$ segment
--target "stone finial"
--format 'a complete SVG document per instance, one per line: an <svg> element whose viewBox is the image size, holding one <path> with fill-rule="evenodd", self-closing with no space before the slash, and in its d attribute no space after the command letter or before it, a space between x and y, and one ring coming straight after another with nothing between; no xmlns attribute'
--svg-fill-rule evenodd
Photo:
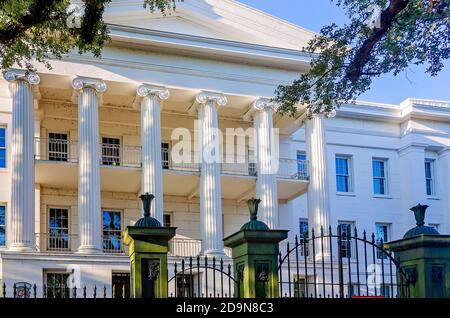
<svg viewBox="0 0 450 318"><path fill-rule="evenodd" d="M258 220L257 219L258 207L261 201L260 199L253 198L247 201L250 215L250 221L245 224L241 227L241 230L269 230L269 228L265 223Z"/></svg>
<svg viewBox="0 0 450 318"><path fill-rule="evenodd" d="M425 224L424 220L426 211L429 206L427 205L421 205L420 203L414 207L410 208L410 210L414 212L414 214L417 226L422 226Z"/></svg>
<svg viewBox="0 0 450 318"><path fill-rule="evenodd" d="M418 236L423 235L440 235L438 231L432 227L428 226L425 226L425 222L424 222L426 210L428 207L427 205L423 205L419 204L409 209L414 212L414 214L416 222L416 227L415 227L411 229L405 234L403 238L409 238Z"/></svg>
<svg viewBox="0 0 450 318"><path fill-rule="evenodd" d="M156 219L150 216L151 203L155 197L154 195L147 192L139 197L142 201L143 209L143 217L138 220L135 224L135 227L162 227L161 223Z"/></svg>

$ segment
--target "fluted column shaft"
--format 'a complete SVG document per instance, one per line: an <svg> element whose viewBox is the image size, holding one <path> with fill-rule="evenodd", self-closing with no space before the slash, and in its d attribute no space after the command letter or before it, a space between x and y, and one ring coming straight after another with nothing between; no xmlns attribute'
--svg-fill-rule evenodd
<svg viewBox="0 0 450 318"><path fill-rule="evenodd" d="M141 109L141 142L142 146L141 159L142 164L141 187L141 192L153 194L155 198L152 202L151 211L150 209L151 216L158 220L163 225L163 182L161 150L161 111L160 100L166 100L169 96L169 91L162 87L156 87L145 85L140 85L137 91L138 97L142 98L140 103Z"/></svg>
<svg viewBox="0 0 450 318"><path fill-rule="evenodd" d="M279 225L278 204L277 182L276 178L278 170L278 154L276 148L276 143L273 125L273 115L276 110L276 104L267 99L261 98L255 102L254 107L256 110L253 116L254 119L255 143L257 170L256 197L261 200L259 208L260 219L269 226L270 229L278 229Z"/></svg>
<svg viewBox="0 0 450 318"><path fill-rule="evenodd" d="M101 200L100 183L99 132L98 111L101 95L106 89L105 83L99 80L84 78L76 78L73 82L73 86L78 94L78 201L79 233L79 253L96 253L100 252L102 247L101 224Z"/></svg>
<svg viewBox="0 0 450 318"><path fill-rule="evenodd" d="M11 132L12 136L11 153L11 170L12 174L11 193L11 205L8 224L8 249L15 251L30 251L35 250L34 237L35 197L34 149L34 101L33 86L39 84L40 79L37 75L32 73L27 75L23 70L9 70L4 73L4 78L10 82L10 91L12 98L12 123Z"/></svg>
<svg viewBox="0 0 450 318"><path fill-rule="evenodd" d="M216 160L219 156L220 148L220 143L218 131L218 118L217 107L226 105L227 99L222 95L214 95L202 93L196 97L199 104L198 112L199 126L199 143L201 163L200 188L200 220L202 244L202 253L206 255L223 255L223 246L221 192L221 178L220 163Z"/></svg>
<svg viewBox="0 0 450 318"><path fill-rule="evenodd" d="M326 151L325 124L325 119L323 115L313 115L312 118L307 120L305 125L306 141L306 147L307 157L309 161L309 182L307 195L308 207L308 216L310 229L314 229L316 237L320 233L322 226L326 234L330 225L330 208L328 182L328 177ZM328 255L329 251L327 242L324 243L324 254ZM317 254L322 254L320 245L316 250Z"/></svg>

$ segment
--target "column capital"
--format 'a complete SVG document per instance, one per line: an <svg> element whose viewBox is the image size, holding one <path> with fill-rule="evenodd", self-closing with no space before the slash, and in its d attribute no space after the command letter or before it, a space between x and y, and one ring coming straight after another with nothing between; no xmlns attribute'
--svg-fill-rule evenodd
<svg viewBox="0 0 450 318"><path fill-rule="evenodd" d="M308 108L308 109L306 112L306 117L309 119L311 119L315 117L329 118L333 118L335 117L337 113L335 109L333 109L329 111L325 111L325 109L321 109L321 112L317 113L316 112L312 112L310 108Z"/></svg>
<svg viewBox="0 0 450 318"><path fill-rule="evenodd" d="M106 84L103 80L94 78L80 77L76 77L72 82L72 87L76 92L80 92L84 89L86 88L90 88L95 89L96 93L101 94L105 92L107 88Z"/></svg>
<svg viewBox="0 0 450 318"><path fill-rule="evenodd" d="M161 100L166 100L170 97L170 93L168 89L167 88L163 86L158 86L145 84L141 84L137 89L137 96L140 97L145 97L150 95L154 95L158 97Z"/></svg>
<svg viewBox="0 0 450 318"><path fill-rule="evenodd" d="M196 102L199 104L205 104L209 102L213 102L217 106L224 106L228 103L228 99L227 98L224 94L220 93L204 91L203 91L196 96Z"/></svg>
<svg viewBox="0 0 450 318"><path fill-rule="evenodd" d="M40 82L40 76L33 72L27 72L26 70L16 69L9 69L3 73L3 76L6 81L11 82L22 80L33 86L38 85Z"/></svg>
<svg viewBox="0 0 450 318"><path fill-rule="evenodd" d="M274 99L269 98L259 97L253 104L253 108L258 111L269 110L275 112L277 111L280 105L280 104L273 100Z"/></svg>

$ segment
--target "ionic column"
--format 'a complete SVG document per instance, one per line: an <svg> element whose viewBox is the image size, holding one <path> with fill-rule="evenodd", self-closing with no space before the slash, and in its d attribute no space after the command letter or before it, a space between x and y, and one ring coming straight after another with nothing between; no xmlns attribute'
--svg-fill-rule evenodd
<svg viewBox="0 0 450 318"><path fill-rule="evenodd" d="M220 143L218 131L218 118L217 107L226 105L227 101L226 97L221 94L202 92L197 96L196 100L199 104L198 108L199 132L199 145L201 165L200 186L200 220L202 244L202 253L206 255L223 255L222 213L221 198L221 182L220 159Z"/></svg>
<svg viewBox="0 0 450 318"><path fill-rule="evenodd" d="M11 69L4 73L4 78L10 83L9 87L12 98L12 123L11 132L12 136L11 155L11 169L12 173L11 192L11 205L8 222L9 226L8 248L13 251L30 251L35 250L34 228L35 198L34 150L34 101L35 97L33 91L39 83L40 79L38 75L34 73L27 74L22 70Z"/></svg>
<svg viewBox="0 0 450 318"><path fill-rule="evenodd" d="M308 220L310 229L314 229L315 235L320 235L322 226L326 235L330 224L330 203L327 164L325 129L325 115L313 115L310 119L306 119L305 132L307 158L309 161L309 182L307 194L308 212ZM329 256L328 242L324 243L324 254ZM316 256L321 254L321 246L316 247Z"/></svg>
<svg viewBox="0 0 450 318"><path fill-rule="evenodd" d="M106 85L102 80L78 77L73 80L72 85L78 97L78 202L79 234L79 245L78 252L87 254L100 252L102 248L101 225L101 207L99 153L99 132L98 109L100 104L101 94L106 91Z"/></svg>
<svg viewBox="0 0 450 318"><path fill-rule="evenodd" d="M277 177L279 161L277 147L277 142L273 127L273 115L278 105L269 99L261 98L254 103L255 112L253 113L255 137L255 150L257 170L256 197L262 200L259 206L260 215L260 219L268 225L270 229L278 229L279 223L278 208Z"/></svg>
<svg viewBox="0 0 450 318"><path fill-rule="evenodd" d="M146 85L140 85L137 90L137 95L140 100L141 116L141 143L142 147L141 158L142 165L141 184L141 193L152 193L156 197L152 202L151 211L150 209L151 216L158 220L163 225L163 178L161 152L161 110L160 101L165 100L170 96L169 91L164 87L158 87Z"/></svg>

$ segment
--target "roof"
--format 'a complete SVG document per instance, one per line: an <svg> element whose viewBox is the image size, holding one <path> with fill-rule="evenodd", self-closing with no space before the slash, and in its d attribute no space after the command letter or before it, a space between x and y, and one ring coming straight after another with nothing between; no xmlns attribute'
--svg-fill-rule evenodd
<svg viewBox="0 0 450 318"><path fill-rule="evenodd" d="M159 12L152 12L148 9L143 9L142 0L113 0L105 12L105 22L113 24L167 32L233 41L296 50L300 51L315 34L315 33L286 21L233 0L191 0L176 3L176 10L165 15Z"/></svg>

